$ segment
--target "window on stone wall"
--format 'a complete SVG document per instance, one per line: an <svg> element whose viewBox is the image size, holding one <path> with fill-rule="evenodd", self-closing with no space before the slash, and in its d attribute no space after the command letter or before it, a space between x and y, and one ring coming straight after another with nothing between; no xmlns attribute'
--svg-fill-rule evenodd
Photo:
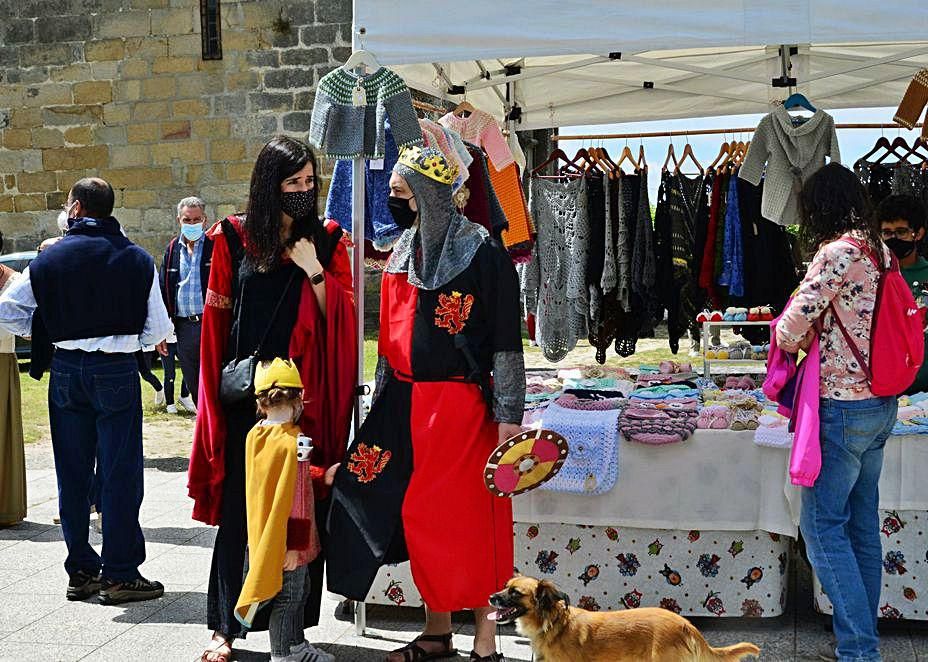
<svg viewBox="0 0 928 662"><path fill-rule="evenodd" d="M222 60L222 53L220 11L220 0L200 0L201 31L202 43L202 60Z"/></svg>

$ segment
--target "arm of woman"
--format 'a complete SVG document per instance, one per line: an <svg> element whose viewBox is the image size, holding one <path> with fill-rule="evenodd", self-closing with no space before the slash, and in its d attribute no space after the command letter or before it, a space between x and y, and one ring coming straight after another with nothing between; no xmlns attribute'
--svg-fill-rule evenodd
<svg viewBox="0 0 928 662"><path fill-rule="evenodd" d="M210 232L215 243L202 323L198 412L188 474L188 494L194 501L193 519L212 525L218 524L221 499L221 488L224 477L224 456L226 427L223 413L219 400L219 382L226 345L232 322L232 267L229 249L219 223Z"/></svg>
<svg viewBox="0 0 928 662"><path fill-rule="evenodd" d="M495 291L495 304L493 312L493 416L499 427L499 443L521 432L525 394L525 371L521 332L519 279L509 256L502 247L494 242L494 288L487 291Z"/></svg>
<svg viewBox="0 0 928 662"><path fill-rule="evenodd" d="M784 312L777 326L777 343L787 351L796 352L804 345L808 346L807 340L814 324L822 315L837 295L846 279L847 271L852 261L860 256L860 250L845 241L834 241L822 247L815 256L797 292Z"/></svg>

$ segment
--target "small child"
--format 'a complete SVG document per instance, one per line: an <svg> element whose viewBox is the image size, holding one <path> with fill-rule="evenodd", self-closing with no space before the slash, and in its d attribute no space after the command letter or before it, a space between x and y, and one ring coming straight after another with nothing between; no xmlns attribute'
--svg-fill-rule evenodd
<svg viewBox="0 0 928 662"><path fill-rule="evenodd" d="M246 505L248 528L248 571L235 611L237 619L249 629L259 608L270 603L269 628L272 662L334 662L334 656L314 647L303 638L303 613L310 586L308 565L320 552L319 536L314 519L314 502L309 460L312 449L310 438L302 434L298 424L303 408L303 386L298 370L292 361L276 358L271 362L263 362L256 368L255 385L258 413L262 418L247 435L245 454Z"/></svg>

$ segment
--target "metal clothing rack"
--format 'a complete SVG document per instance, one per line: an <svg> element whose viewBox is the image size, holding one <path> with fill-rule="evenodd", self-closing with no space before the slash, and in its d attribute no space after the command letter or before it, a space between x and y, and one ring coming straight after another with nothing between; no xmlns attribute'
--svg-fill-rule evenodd
<svg viewBox="0 0 928 662"><path fill-rule="evenodd" d="M670 137L685 137L701 135L715 135L749 133L754 132L757 127L745 127L743 128L723 128L684 130L673 130L652 132L630 133L561 135L552 136L551 140L555 141L578 140L635 139ZM891 129L910 130L895 123L844 123L835 125L836 129ZM917 123L914 128L922 128L922 123Z"/></svg>
<svg viewBox="0 0 928 662"><path fill-rule="evenodd" d="M438 106L427 102L417 100L413 99L412 104L413 108L427 112L432 112L441 114L445 114L449 112L449 109Z"/></svg>

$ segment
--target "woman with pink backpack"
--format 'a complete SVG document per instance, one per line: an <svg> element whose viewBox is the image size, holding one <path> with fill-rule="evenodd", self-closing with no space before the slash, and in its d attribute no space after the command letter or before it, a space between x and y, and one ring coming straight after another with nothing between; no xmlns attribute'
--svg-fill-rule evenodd
<svg viewBox="0 0 928 662"><path fill-rule="evenodd" d="M908 292L899 292L899 266L883 243L872 216L867 193L850 169L830 163L814 174L804 185L801 197L803 220L800 231L809 248L818 249L802 283L776 325L776 344L788 353L806 349L817 341L820 354L818 424L821 449L821 470L803 489L800 527L811 564L834 607L833 622L838 651L822 658L868 662L880 660L877 620L881 585L882 553L878 520L878 486L883 460L883 449L897 416L896 394L904 391L922 362L924 345L909 348L912 342L921 343L922 315Z"/></svg>

